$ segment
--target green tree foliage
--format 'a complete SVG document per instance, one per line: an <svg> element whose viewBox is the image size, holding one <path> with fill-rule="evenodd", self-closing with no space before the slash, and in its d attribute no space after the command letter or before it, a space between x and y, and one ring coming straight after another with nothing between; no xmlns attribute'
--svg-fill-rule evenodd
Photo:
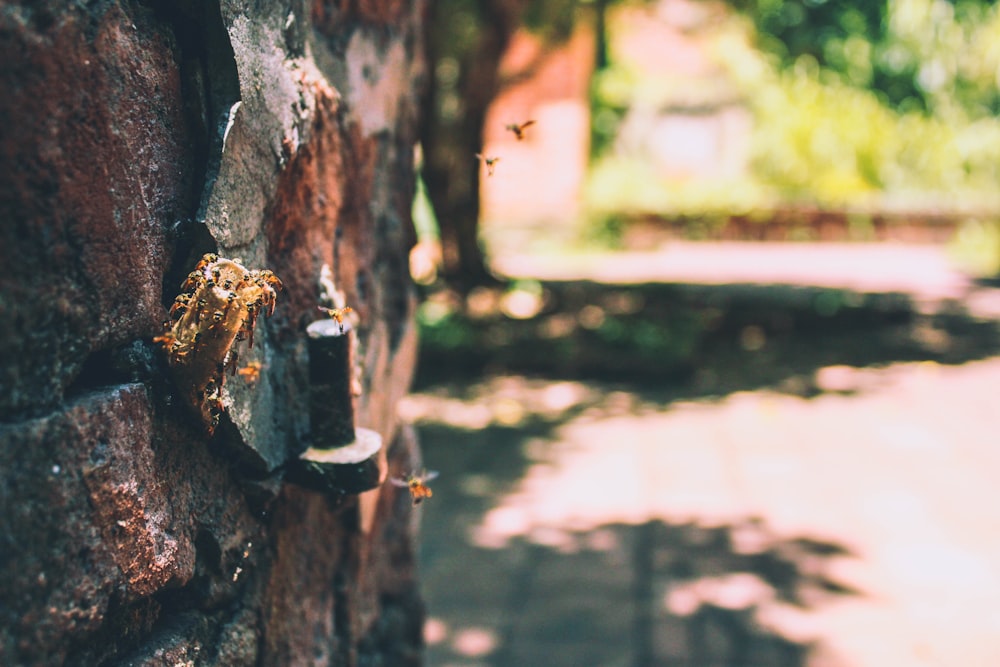
<svg viewBox="0 0 1000 667"><path fill-rule="evenodd" d="M898 0L870 3L857 0L733 0L740 13L706 29L713 34L704 41L723 74L724 83L753 116L747 170L742 176L678 181L665 178L645 156L621 150L619 122L638 105L667 110L681 98L690 109L699 84L704 90L702 106L711 108L712 89L703 81L675 82L660 74L638 76L634 65L615 58L613 31L611 67L599 74L594 87L595 161L587 194L590 211L598 222L620 213L707 217L749 212L763 219L769 209L799 203L829 208L877 211L934 209L983 215L1000 207L1000 118L1000 11L994 2L927 0Z"/></svg>
<svg viewBox="0 0 1000 667"><path fill-rule="evenodd" d="M1000 61L1000 31L996 3L979 0L893 0L886 2L866 2L862 0L734 0L733 4L755 23L761 48L778 56L785 67L792 67L802 56L809 56L825 70L839 75L849 85L876 91L887 106L900 111L919 109L934 115L951 112L956 105L973 120L1000 112L1000 95L997 78Z"/></svg>
<svg viewBox="0 0 1000 667"><path fill-rule="evenodd" d="M757 0L743 3L758 30L758 44L779 61L777 70L743 80L757 118L754 172L764 182L779 186L785 196L805 196L836 205L865 204L885 206L906 198L910 206L943 205L950 208L981 210L995 206L995 193L1000 182L1000 125L996 118L1000 102L1000 13L993 1L897 0L879 3L810 0L797 2Z"/></svg>

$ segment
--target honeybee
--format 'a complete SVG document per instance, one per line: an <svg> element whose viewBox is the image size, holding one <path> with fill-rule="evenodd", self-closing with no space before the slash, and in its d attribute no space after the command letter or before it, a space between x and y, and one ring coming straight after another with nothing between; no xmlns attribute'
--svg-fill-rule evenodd
<svg viewBox="0 0 1000 667"><path fill-rule="evenodd" d="M282 281L270 270L262 270L257 273L257 277L272 288L282 289L283 285Z"/></svg>
<svg viewBox="0 0 1000 667"><path fill-rule="evenodd" d="M202 271L195 270L188 274L181 286L181 292L194 292L205 280L205 278Z"/></svg>
<svg viewBox="0 0 1000 667"><path fill-rule="evenodd" d="M500 161L500 157L492 156L494 157L489 157L482 154L477 153L476 158L484 162L487 168L488 177L494 175L494 172L496 163Z"/></svg>
<svg viewBox="0 0 1000 667"><path fill-rule="evenodd" d="M413 473L404 477L390 478L390 482L395 486L409 489L414 506L418 505L422 502L424 498L430 498L433 494L432 489L425 484L435 478L440 474L436 471L425 471L420 474Z"/></svg>
<svg viewBox="0 0 1000 667"><path fill-rule="evenodd" d="M353 311L352 307L334 308L327 308L322 306L318 306L319 310L327 314L331 318L335 320L338 324L341 335L344 333L343 321L345 316Z"/></svg>
<svg viewBox="0 0 1000 667"><path fill-rule="evenodd" d="M519 141L523 140L524 136L524 130L531 125L535 124L536 120L529 120L519 124L513 123L505 125L505 129L514 133L515 137Z"/></svg>
<svg viewBox="0 0 1000 667"><path fill-rule="evenodd" d="M263 365L260 361L252 361L245 366L237 370L237 373L245 379L250 384L254 384L259 378Z"/></svg>
<svg viewBox="0 0 1000 667"><path fill-rule="evenodd" d="M195 272L201 272L208 266L218 261L219 257L217 254L211 253L206 253L197 264L195 268Z"/></svg>
<svg viewBox="0 0 1000 667"><path fill-rule="evenodd" d="M171 307L169 313L169 317L173 319L177 319L182 316L185 311L187 310L190 303L191 295L182 293L175 298L175 302Z"/></svg>
<svg viewBox="0 0 1000 667"><path fill-rule="evenodd" d="M169 350L177 341L175 336L172 332L168 331L161 335L153 337L152 341L155 343L160 343L165 349Z"/></svg>

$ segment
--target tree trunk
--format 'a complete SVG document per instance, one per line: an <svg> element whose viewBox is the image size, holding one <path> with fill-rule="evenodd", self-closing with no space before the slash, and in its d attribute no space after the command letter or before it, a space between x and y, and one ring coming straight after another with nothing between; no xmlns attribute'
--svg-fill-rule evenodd
<svg viewBox="0 0 1000 667"><path fill-rule="evenodd" d="M396 420L394 404L407 390L415 362L414 297L408 274L408 252L415 239L409 214L413 191L425 9L422 0L395 3L259 2L4 2L0 15L0 309L0 557L0 665L98 664L173 665L421 664L423 608L415 583L415 522L407 491L378 482L419 467L419 451L411 433ZM258 312L253 340L235 343L239 356L220 388L179 386L170 341L158 340L175 297L204 252L239 259L249 270L270 269L281 280L273 315ZM353 346L344 404L313 407L355 416L355 425L376 431L384 445L365 460L376 476L363 493L337 476L324 488L289 481L305 448L323 444L310 411L310 354L305 330L325 306L346 304L353 308L347 328ZM217 428L189 402L217 395ZM196 289L218 289L210 270ZM215 325L209 311L197 325L206 333Z"/></svg>
<svg viewBox="0 0 1000 667"><path fill-rule="evenodd" d="M443 264L442 277L449 284L461 290L493 281L479 239L480 189L480 163L475 156L483 151L483 132L487 110L500 89L500 62L526 4L521 0L494 0L478 3L447 0L433 4L434 12L429 22L428 62L436 64L427 93L426 114L421 134L424 155L423 176L439 225Z"/></svg>

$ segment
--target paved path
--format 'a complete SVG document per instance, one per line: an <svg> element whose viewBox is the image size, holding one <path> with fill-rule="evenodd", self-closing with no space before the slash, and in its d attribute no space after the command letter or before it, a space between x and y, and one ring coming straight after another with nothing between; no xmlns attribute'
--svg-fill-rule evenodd
<svg viewBox="0 0 1000 667"><path fill-rule="evenodd" d="M422 581L428 605L428 664L432 666L558 667L917 666L995 667L1000 664L1000 390L1000 357L951 366L919 362L867 369L836 367L819 370L816 383L831 390L809 399L763 390L689 400L614 386L494 377L474 386L429 390L406 399L403 414L420 426L426 466L442 471L433 498L420 506L423 536Z"/></svg>
<svg viewBox="0 0 1000 667"><path fill-rule="evenodd" d="M511 253L496 258L493 263L495 270L508 276L544 279L588 279L609 283L670 282L714 285L743 283L804 285L847 289L863 292L899 292L908 294L921 302L934 302L946 299L964 299L972 310L993 317L1000 317L1000 301L995 290L981 290L953 264L945 247L939 245L814 243L694 242L673 241L647 252L627 252L597 255L530 255Z"/></svg>

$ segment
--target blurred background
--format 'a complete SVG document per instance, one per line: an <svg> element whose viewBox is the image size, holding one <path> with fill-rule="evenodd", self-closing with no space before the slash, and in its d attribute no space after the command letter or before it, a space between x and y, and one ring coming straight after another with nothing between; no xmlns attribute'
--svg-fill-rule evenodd
<svg viewBox="0 0 1000 667"><path fill-rule="evenodd" d="M1000 8L983 1L693 0L440 0L432 4L429 77L414 210L419 239L409 268L420 289L421 360L414 393L400 407L420 434L427 469L439 471L433 497L414 510L422 531L421 577L428 606L427 655L429 666L853 666L1000 664L1000 495L993 484L1000 462Z"/></svg>

